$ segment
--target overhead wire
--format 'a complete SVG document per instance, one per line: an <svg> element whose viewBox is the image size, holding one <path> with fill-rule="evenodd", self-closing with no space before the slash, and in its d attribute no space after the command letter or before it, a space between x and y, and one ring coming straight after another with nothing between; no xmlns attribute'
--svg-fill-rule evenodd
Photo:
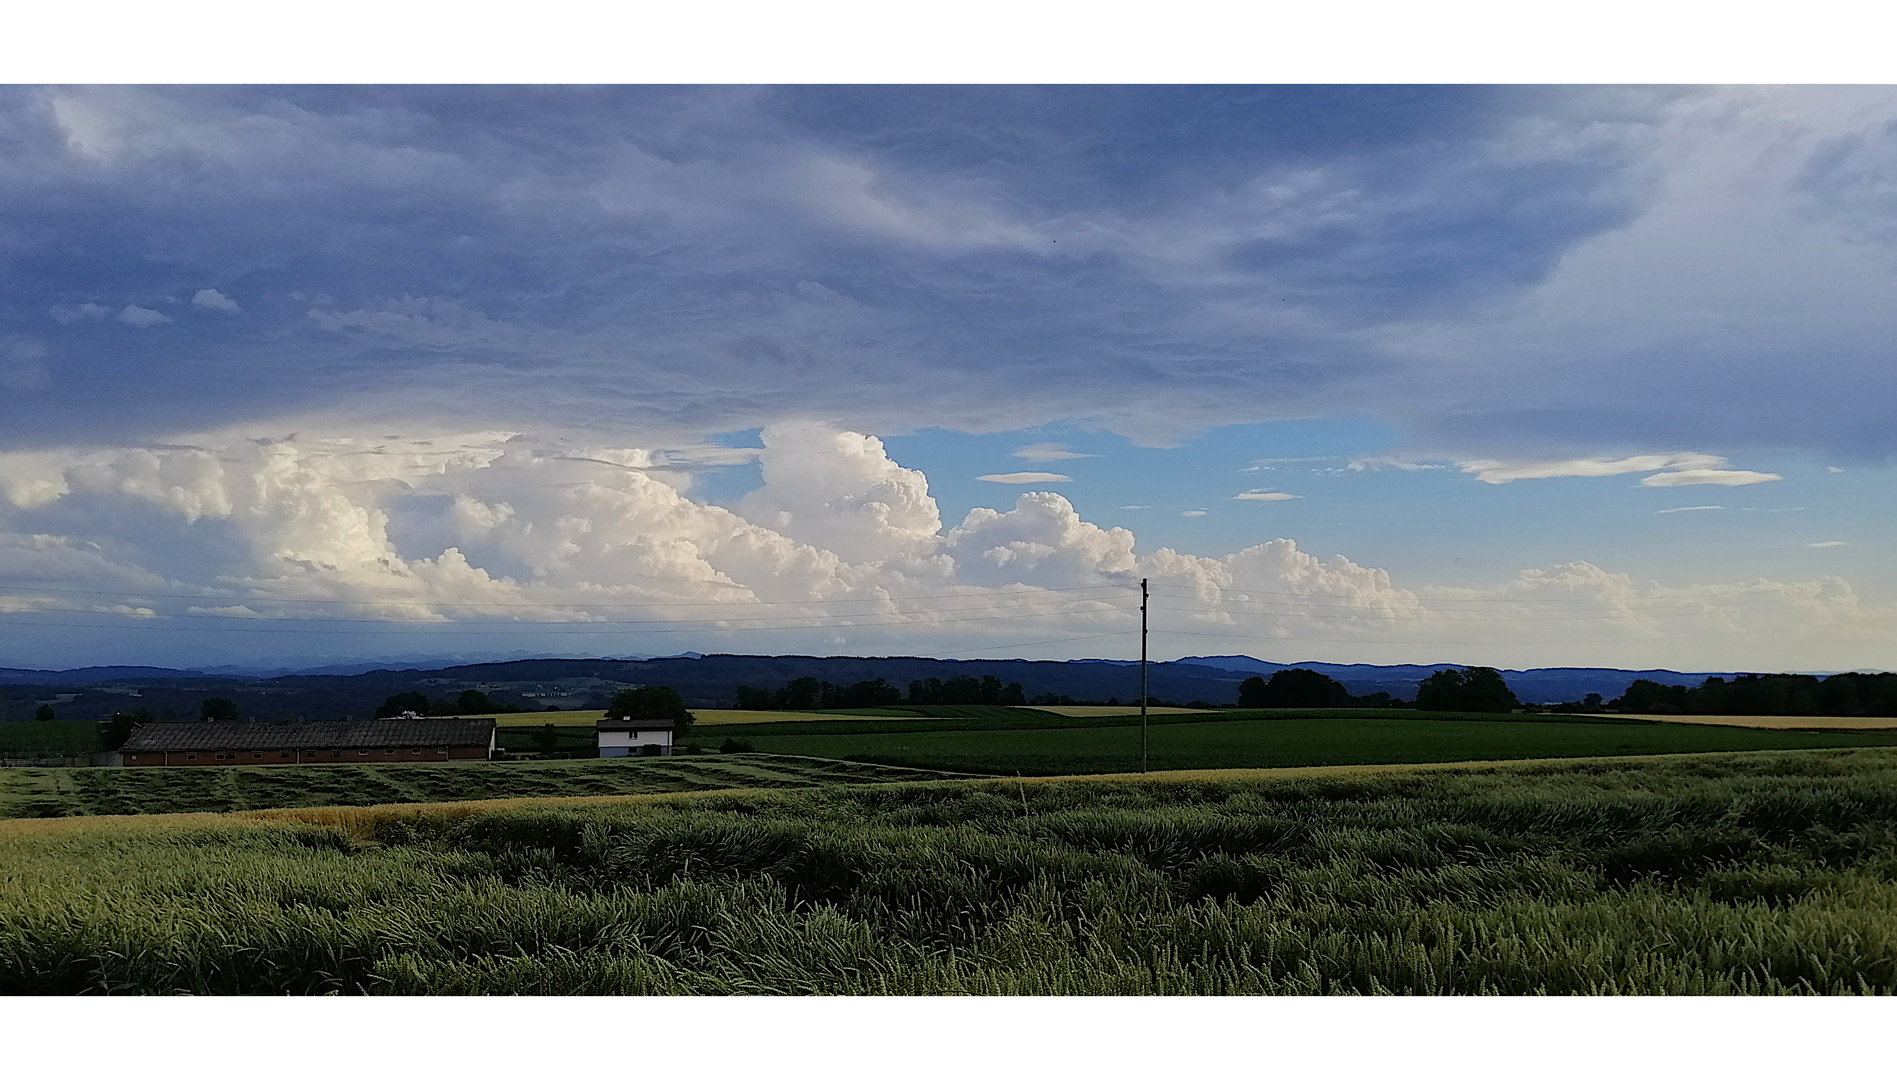
<svg viewBox="0 0 1897 1080"><path fill-rule="evenodd" d="M1420 605L1431 605L1463 603L1506 604L1591 604L1599 606L1630 606L1638 604L1656 608L1683 607L1710 602L1687 597L1647 598L1621 602L1601 598L1529 597L1428 597L1416 596L1415 601ZM1269 603L1274 601L1249 601L1251 595L1288 597L1298 602L1326 606L1350 607L1360 598L1345 596L1321 596L1277 590L1188 585L1154 581L1150 588L1174 590L1204 600L1200 593L1206 590L1219 593L1242 594L1239 600L1206 602ZM1853 594L1858 599L1877 598L1875 593L1868 594L1854 587ZM1333 604L1319 603L1333 600L1341 602ZM1876 582L1875 587L1892 583Z"/></svg>

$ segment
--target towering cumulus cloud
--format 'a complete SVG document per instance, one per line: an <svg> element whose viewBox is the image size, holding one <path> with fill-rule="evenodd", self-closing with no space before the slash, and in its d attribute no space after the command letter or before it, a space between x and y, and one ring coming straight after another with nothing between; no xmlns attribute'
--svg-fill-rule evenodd
<svg viewBox="0 0 1897 1080"><path fill-rule="evenodd" d="M1339 556L1321 561L1287 539L1272 539L1219 558L1162 548L1140 555L1133 532L1090 523L1059 493L1024 491L1007 510L977 508L946 530L923 474L892 461L878 438L801 421L766 428L757 452L763 483L728 509L691 497L697 461L745 451L581 446L520 433L480 432L425 439L201 438L156 448L0 455L0 563L6 612L129 617L189 634L245 621L274 632L382 625L670 635L680 644L753 652L805 647L952 652L1017 640L1072 641L1083 654L1136 627L1135 584L1149 577L1170 652L1236 651L1303 642L1415 646L1572 640L1576 635L1635 644L1691 625L1742 633L1760 618L1823 630L1883 621L1838 580L1665 590L1582 563L1528 572L1491 590L1399 588L1386 573Z"/></svg>

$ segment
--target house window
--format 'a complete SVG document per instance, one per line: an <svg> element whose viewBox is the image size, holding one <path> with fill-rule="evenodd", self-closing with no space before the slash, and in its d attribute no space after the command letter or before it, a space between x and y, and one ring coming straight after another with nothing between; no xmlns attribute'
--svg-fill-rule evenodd
<svg viewBox="0 0 1897 1080"><path fill-rule="evenodd" d="M189 753L185 756L187 760L197 760L199 754L193 753Z"/></svg>
<svg viewBox="0 0 1897 1080"><path fill-rule="evenodd" d="M368 756L370 751L366 749L358 750L357 752L359 756Z"/></svg>
<svg viewBox="0 0 1897 1080"><path fill-rule="evenodd" d="M262 759L264 753L258 752L253 752L253 759L258 760Z"/></svg>

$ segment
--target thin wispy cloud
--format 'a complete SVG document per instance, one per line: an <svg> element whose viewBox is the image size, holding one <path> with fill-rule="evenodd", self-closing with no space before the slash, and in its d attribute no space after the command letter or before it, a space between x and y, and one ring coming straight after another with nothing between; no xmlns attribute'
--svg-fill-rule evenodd
<svg viewBox="0 0 1897 1080"><path fill-rule="evenodd" d="M1581 458L1543 461L1513 461L1480 459L1457 462L1460 469L1485 483L1504 484L1516 481L1564 478L1598 478L1643 472L1652 474L1641 479L1641 485L1648 487L1673 487L1699 485L1742 486L1781 480L1780 474L1722 468L1728 460L1716 455L1700 453L1638 455L1616 459L1600 458Z"/></svg>
<svg viewBox="0 0 1897 1080"><path fill-rule="evenodd" d="M1848 542L1835 540L1824 541L1807 544L1806 546L1812 548L1827 548L1848 546Z"/></svg>
<svg viewBox="0 0 1897 1080"><path fill-rule="evenodd" d="M1073 452L1063 443L1037 443L1020 447L1013 451L1012 456L1035 463L1097 457L1100 455Z"/></svg>
<svg viewBox="0 0 1897 1080"><path fill-rule="evenodd" d="M992 483L1018 485L1069 482L1073 477L1064 474L1049 472L1026 471L1022 472L985 474L976 479Z"/></svg>
<svg viewBox="0 0 1897 1080"><path fill-rule="evenodd" d="M1687 512L1710 511L1717 511L1727 509L1723 506L1717 505L1694 505L1653 511L1657 515L1663 515Z"/></svg>
<svg viewBox="0 0 1897 1080"><path fill-rule="evenodd" d="M1659 473L1641 479L1641 487L1674 487L1700 485L1729 486L1745 486L1778 481L1783 478L1779 474L1746 470L1688 469L1679 471Z"/></svg>
<svg viewBox="0 0 1897 1080"><path fill-rule="evenodd" d="M1233 496L1233 500L1244 501L1273 502L1289 500L1299 498L1297 495L1280 491L1262 490L1253 489Z"/></svg>

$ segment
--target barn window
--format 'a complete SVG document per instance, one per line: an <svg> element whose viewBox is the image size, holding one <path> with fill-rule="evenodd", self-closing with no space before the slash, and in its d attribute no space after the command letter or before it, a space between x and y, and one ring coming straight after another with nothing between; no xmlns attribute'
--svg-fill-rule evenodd
<svg viewBox="0 0 1897 1080"><path fill-rule="evenodd" d="M367 756L370 751L366 749L358 750L357 752L359 756Z"/></svg>
<svg viewBox="0 0 1897 1080"><path fill-rule="evenodd" d="M253 759L261 760L263 756L263 752L253 752Z"/></svg>
<svg viewBox="0 0 1897 1080"><path fill-rule="evenodd" d="M188 753L186 756L187 760L197 760L199 754L193 753Z"/></svg>

